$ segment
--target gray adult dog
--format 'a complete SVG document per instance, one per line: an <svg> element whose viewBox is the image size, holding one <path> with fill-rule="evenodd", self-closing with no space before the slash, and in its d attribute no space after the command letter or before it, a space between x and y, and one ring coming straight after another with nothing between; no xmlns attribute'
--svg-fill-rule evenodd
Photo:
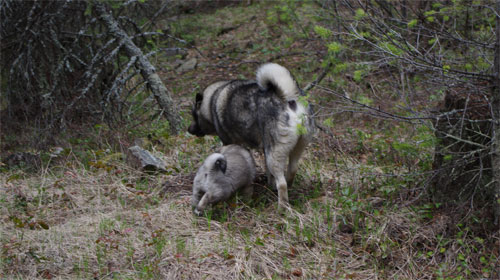
<svg viewBox="0 0 500 280"><path fill-rule="evenodd" d="M192 204L195 214L200 215L208 206L228 199L241 189L244 197L251 197L253 190L252 183L256 175L255 162L250 152L246 149L237 145L229 145L222 147L220 153L214 153L207 157L206 159L198 170L194 180L193 187Z"/></svg>
<svg viewBox="0 0 500 280"><path fill-rule="evenodd" d="M245 145L252 148L263 148L265 156L268 180L277 187L279 207L288 204L288 187L292 184L298 168L298 162L306 147L312 138L314 126L311 106L299 101L299 97L304 95L289 71L278 64L270 63L262 65L257 71L256 80L237 80L217 82L207 87L202 94L197 94L192 112L193 121L187 132L197 136L212 135L218 135L224 145L233 144Z"/></svg>

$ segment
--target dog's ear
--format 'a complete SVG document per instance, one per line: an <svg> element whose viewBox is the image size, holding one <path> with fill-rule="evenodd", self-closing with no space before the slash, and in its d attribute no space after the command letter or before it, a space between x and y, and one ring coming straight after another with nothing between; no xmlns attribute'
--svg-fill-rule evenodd
<svg viewBox="0 0 500 280"><path fill-rule="evenodd" d="M221 158L217 160L214 165L214 167L217 171L217 169L222 171L222 173L225 173L226 171L227 166L227 162L226 162L225 158Z"/></svg>
<svg viewBox="0 0 500 280"><path fill-rule="evenodd" d="M198 93L196 95L195 102L196 106L195 104L196 109L198 109L202 106L201 105L203 98L202 94Z"/></svg>

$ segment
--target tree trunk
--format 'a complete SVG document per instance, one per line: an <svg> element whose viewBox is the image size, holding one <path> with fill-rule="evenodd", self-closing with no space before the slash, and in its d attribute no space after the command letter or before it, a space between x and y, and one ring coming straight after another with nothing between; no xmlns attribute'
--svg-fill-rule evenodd
<svg viewBox="0 0 500 280"><path fill-rule="evenodd" d="M494 179L495 199L494 205L495 209L495 224L498 225L500 217L500 16L499 18L500 10L500 1L497 1L496 6L496 12L497 16L496 21L496 39L495 52L494 75L494 82L492 96L493 120L494 121L493 128L493 141L491 146L493 181Z"/></svg>
<svg viewBox="0 0 500 280"><path fill-rule="evenodd" d="M157 71L144 55L140 48L138 48L124 30L120 28L118 24L110 14L106 10L105 6L98 1L93 2L100 17L107 27L110 33L124 46L125 50L129 57L137 57L136 65L140 70L143 77L149 85L159 106L163 110L163 114L169 122L170 130L172 134L177 134L180 128L180 119L173 109L173 103L171 95L156 72Z"/></svg>

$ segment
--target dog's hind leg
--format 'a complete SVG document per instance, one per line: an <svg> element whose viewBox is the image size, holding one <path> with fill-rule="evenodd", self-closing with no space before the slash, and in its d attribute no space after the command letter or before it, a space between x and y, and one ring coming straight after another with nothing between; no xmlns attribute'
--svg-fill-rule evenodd
<svg viewBox="0 0 500 280"><path fill-rule="evenodd" d="M296 174L298 169L298 163L307 145L307 143L303 137L301 137L294 148L291 152L289 156L289 161L287 175L286 182L287 180L288 187L292 185Z"/></svg>
<svg viewBox="0 0 500 280"><path fill-rule="evenodd" d="M275 185L278 191L278 207L279 209L288 204L288 195L287 184L284 173L285 171L286 153L278 149L270 152L266 152L266 165L269 171L274 179Z"/></svg>

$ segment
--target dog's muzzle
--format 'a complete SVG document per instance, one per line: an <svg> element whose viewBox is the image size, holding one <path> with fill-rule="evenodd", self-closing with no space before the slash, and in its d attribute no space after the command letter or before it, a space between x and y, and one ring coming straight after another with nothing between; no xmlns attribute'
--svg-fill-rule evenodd
<svg viewBox="0 0 500 280"><path fill-rule="evenodd" d="M189 126L188 131L189 133L196 136L200 137L205 136L205 134L201 129L196 123L193 123Z"/></svg>

